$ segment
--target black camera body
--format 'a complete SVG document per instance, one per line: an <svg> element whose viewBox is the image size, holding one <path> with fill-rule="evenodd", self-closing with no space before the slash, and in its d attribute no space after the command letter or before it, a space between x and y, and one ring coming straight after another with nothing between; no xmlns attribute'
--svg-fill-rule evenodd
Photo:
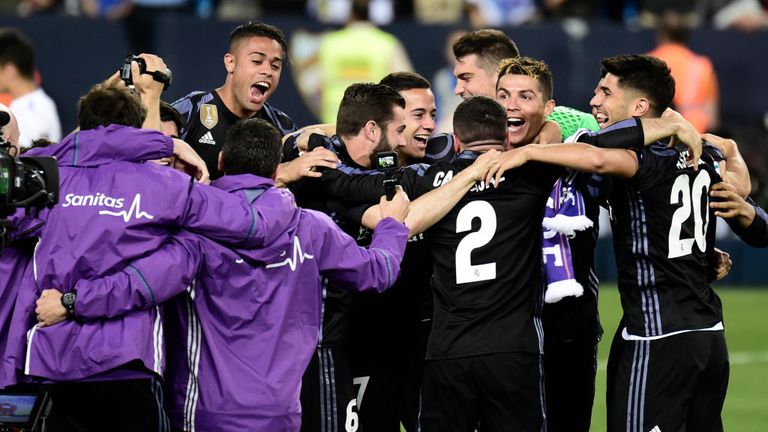
<svg viewBox="0 0 768 432"><path fill-rule="evenodd" d="M23 157L14 158L3 152L0 152L0 218L8 216L14 212L16 208L40 208L53 206L58 200L59 187L58 168L55 157Z"/></svg>
<svg viewBox="0 0 768 432"><path fill-rule="evenodd" d="M55 157L14 157L10 155L11 144L4 140L0 130L0 251L3 247L8 228L4 220L8 216L13 215L17 208L37 208L50 207L58 202L59 184L58 165ZM4 126L11 120L8 113L0 111L0 128Z"/></svg>
<svg viewBox="0 0 768 432"><path fill-rule="evenodd" d="M152 75L154 80L163 83L164 85L163 91L167 90L171 83L172 79L172 73L170 69L166 69L165 73L158 71L148 72L147 70L146 61L141 57L134 55L127 55L124 60L124 62L120 71L120 77L127 86L133 86L134 82L132 74L131 63L134 61L138 63L140 74L148 74Z"/></svg>
<svg viewBox="0 0 768 432"><path fill-rule="evenodd" d="M400 171L398 165L398 156L396 152L391 151L376 153L373 158L373 167L378 171L384 173L384 178L383 183L387 200L391 200L394 196L396 192L396 186L400 184Z"/></svg>

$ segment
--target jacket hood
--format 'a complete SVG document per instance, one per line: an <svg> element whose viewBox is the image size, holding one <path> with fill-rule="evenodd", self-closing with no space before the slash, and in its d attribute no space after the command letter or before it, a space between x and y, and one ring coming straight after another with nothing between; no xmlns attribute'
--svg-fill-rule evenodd
<svg viewBox="0 0 768 432"><path fill-rule="evenodd" d="M240 248L235 251L252 264L261 264L273 262L282 255L288 253L298 228L300 217L300 210L296 205L293 194L286 189L275 188L273 180L253 175L244 174L242 175L227 175L212 182L212 186L231 193L243 196L251 205L258 214L256 223L266 224L267 236L262 247L253 249Z"/></svg>

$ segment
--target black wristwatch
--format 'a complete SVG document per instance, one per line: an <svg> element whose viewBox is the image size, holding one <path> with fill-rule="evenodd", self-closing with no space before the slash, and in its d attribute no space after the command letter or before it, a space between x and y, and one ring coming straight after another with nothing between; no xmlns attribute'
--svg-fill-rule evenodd
<svg viewBox="0 0 768 432"><path fill-rule="evenodd" d="M77 297L76 292L70 291L71 292L64 293L61 298L61 304L66 310L69 317L75 317L75 305Z"/></svg>

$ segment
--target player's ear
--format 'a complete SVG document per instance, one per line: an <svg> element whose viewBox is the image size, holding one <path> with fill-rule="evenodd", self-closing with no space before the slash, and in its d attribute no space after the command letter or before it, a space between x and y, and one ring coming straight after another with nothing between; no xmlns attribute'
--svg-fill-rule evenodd
<svg viewBox="0 0 768 432"><path fill-rule="evenodd" d="M649 113L651 108L651 104L649 100L645 98L641 97L636 99L632 102L631 109L632 110L631 117L642 117Z"/></svg>
<svg viewBox="0 0 768 432"><path fill-rule="evenodd" d="M363 127L363 132L366 139L370 141L377 142L380 134L382 132L380 128L374 120L368 120Z"/></svg>
<svg viewBox="0 0 768 432"><path fill-rule="evenodd" d="M459 153L465 150L463 144L458 136L459 135L453 134L454 144L454 148L456 151L456 153Z"/></svg>
<svg viewBox="0 0 768 432"><path fill-rule="evenodd" d="M233 55L227 52L224 56L224 61L225 69L227 70L228 74L232 74L234 71L235 64L235 60Z"/></svg>
<svg viewBox="0 0 768 432"><path fill-rule="evenodd" d="M553 111L555 107L556 103L555 103L554 99L549 99L545 104L544 110L545 118L549 116Z"/></svg>
<svg viewBox="0 0 768 432"><path fill-rule="evenodd" d="M220 172L224 172L223 159L223 152L219 152L217 160L217 167Z"/></svg>

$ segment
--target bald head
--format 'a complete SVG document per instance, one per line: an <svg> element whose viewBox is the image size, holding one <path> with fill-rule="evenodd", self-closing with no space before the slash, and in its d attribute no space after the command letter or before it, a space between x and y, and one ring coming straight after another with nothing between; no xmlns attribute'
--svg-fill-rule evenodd
<svg viewBox="0 0 768 432"><path fill-rule="evenodd" d="M0 111L8 113L10 117L10 121L4 126L0 129L2 132L2 138L8 141L15 149L15 155L18 155L20 150L19 144L19 140L20 132L17 121L15 115L11 111L6 105L0 103Z"/></svg>

